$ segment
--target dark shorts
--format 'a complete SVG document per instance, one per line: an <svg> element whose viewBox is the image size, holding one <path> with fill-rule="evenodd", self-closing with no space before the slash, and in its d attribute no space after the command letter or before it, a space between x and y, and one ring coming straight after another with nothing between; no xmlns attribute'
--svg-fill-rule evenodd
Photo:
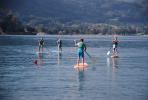
<svg viewBox="0 0 148 100"><path fill-rule="evenodd" d="M79 57L84 57L84 51L80 50L77 51Z"/></svg>

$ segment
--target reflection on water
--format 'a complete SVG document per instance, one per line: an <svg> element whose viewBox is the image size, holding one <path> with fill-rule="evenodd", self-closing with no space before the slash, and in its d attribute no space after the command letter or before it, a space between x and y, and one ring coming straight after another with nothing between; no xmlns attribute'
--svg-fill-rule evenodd
<svg viewBox="0 0 148 100"><path fill-rule="evenodd" d="M56 46L55 41L57 36L46 36L45 39L46 41L43 54L37 54L36 52L38 37L36 36L0 36L0 100L70 100L89 100L148 100L148 95L147 97L148 89L148 65L147 61L148 57L147 49L148 51L148 37L143 36L137 37L129 36L131 37L124 36L120 36L120 44L121 44L119 48L120 52L120 58L112 58L110 57L106 58L106 52L110 45L111 37L105 36L82 36L85 40L87 44L90 55L98 60L94 63L91 62L87 56L86 61L88 64L87 70L78 70L73 68L73 66L76 62L77 56L75 48L73 46L73 40L81 38L78 36L63 36L63 43L64 47L62 53L50 52L50 50L55 50ZM34 67L32 60L33 61L38 61L38 65L42 67Z"/></svg>
<svg viewBox="0 0 148 100"><path fill-rule="evenodd" d="M57 63L59 66L60 63L61 58L62 60L62 52L59 52L57 56Z"/></svg>
<svg viewBox="0 0 148 100"><path fill-rule="evenodd" d="M110 68L110 59L111 58L107 57L107 64L106 62L108 68L109 66Z"/></svg>
<svg viewBox="0 0 148 100"><path fill-rule="evenodd" d="M114 58L110 59L112 60L112 67L114 68L118 68L118 58Z"/></svg>
<svg viewBox="0 0 148 100"><path fill-rule="evenodd" d="M92 64L92 70L95 71L96 71L96 69L95 65Z"/></svg>
<svg viewBox="0 0 148 100"><path fill-rule="evenodd" d="M43 53L37 53L38 60L36 61L38 61L38 65L41 65L39 66L43 65L43 56L44 58Z"/></svg>
<svg viewBox="0 0 148 100"><path fill-rule="evenodd" d="M116 80L116 71L118 70L116 70L119 66L118 60L120 59L118 58L113 58L107 57L107 64L106 62L107 66L107 68L108 72L107 70L109 76L110 75L111 75L111 80L114 81ZM114 83L113 82L113 84L114 84ZM109 73L110 73L110 74L109 74Z"/></svg>
<svg viewBox="0 0 148 100"><path fill-rule="evenodd" d="M83 90L84 82L84 71L83 70L79 70L78 73L78 82L79 86L78 90L80 91Z"/></svg>
<svg viewBox="0 0 148 100"><path fill-rule="evenodd" d="M110 67L114 68L118 68L119 64L118 63L118 59L120 58L113 58L107 57L107 66Z"/></svg>

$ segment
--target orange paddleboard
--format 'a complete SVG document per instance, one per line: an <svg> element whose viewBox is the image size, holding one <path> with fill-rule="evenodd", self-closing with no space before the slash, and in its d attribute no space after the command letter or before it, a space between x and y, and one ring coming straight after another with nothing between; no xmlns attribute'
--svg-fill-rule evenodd
<svg viewBox="0 0 148 100"><path fill-rule="evenodd" d="M86 63L82 64L84 63L79 63L79 66L78 64L74 65L74 68L83 68L88 66L88 64Z"/></svg>

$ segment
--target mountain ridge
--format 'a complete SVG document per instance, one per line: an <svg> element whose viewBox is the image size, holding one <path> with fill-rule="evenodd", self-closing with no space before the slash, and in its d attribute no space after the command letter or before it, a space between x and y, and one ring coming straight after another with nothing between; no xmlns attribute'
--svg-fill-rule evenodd
<svg viewBox="0 0 148 100"><path fill-rule="evenodd" d="M20 19L30 21L31 19L30 15L31 16L38 17L42 17L47 18L49 17L57 20L62 23L68 23L70 22L75 23L79 22L99 23L147 23L148 21L147 6L148 1L144 0L139 3L135 2L129 2L118 0L71 0L25 0L27 1L14 0L10 2L10 0L1 0L3 1L1 5L3 4L0 9L7 9L8 11L10 10L14 12L16 12L20 14ZM143 3L144 2L145 2L147 3ZM44 25L44 20L43 23Z"/></svg>

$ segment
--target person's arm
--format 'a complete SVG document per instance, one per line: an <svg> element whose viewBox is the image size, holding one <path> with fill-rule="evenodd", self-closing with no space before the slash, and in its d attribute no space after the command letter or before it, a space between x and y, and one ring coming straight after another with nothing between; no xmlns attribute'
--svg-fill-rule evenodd
<svg viewBox="0 0 148 100"><path fill-rule="evenodd" d="M74 45L77 46L78 44L76 40L74 40Z"/></svg>
<svg viewBox="0 0 148 100"><path fill-rule="evenodd" d="M113 45L115 42L115 40L112 40Z"/></svg>

